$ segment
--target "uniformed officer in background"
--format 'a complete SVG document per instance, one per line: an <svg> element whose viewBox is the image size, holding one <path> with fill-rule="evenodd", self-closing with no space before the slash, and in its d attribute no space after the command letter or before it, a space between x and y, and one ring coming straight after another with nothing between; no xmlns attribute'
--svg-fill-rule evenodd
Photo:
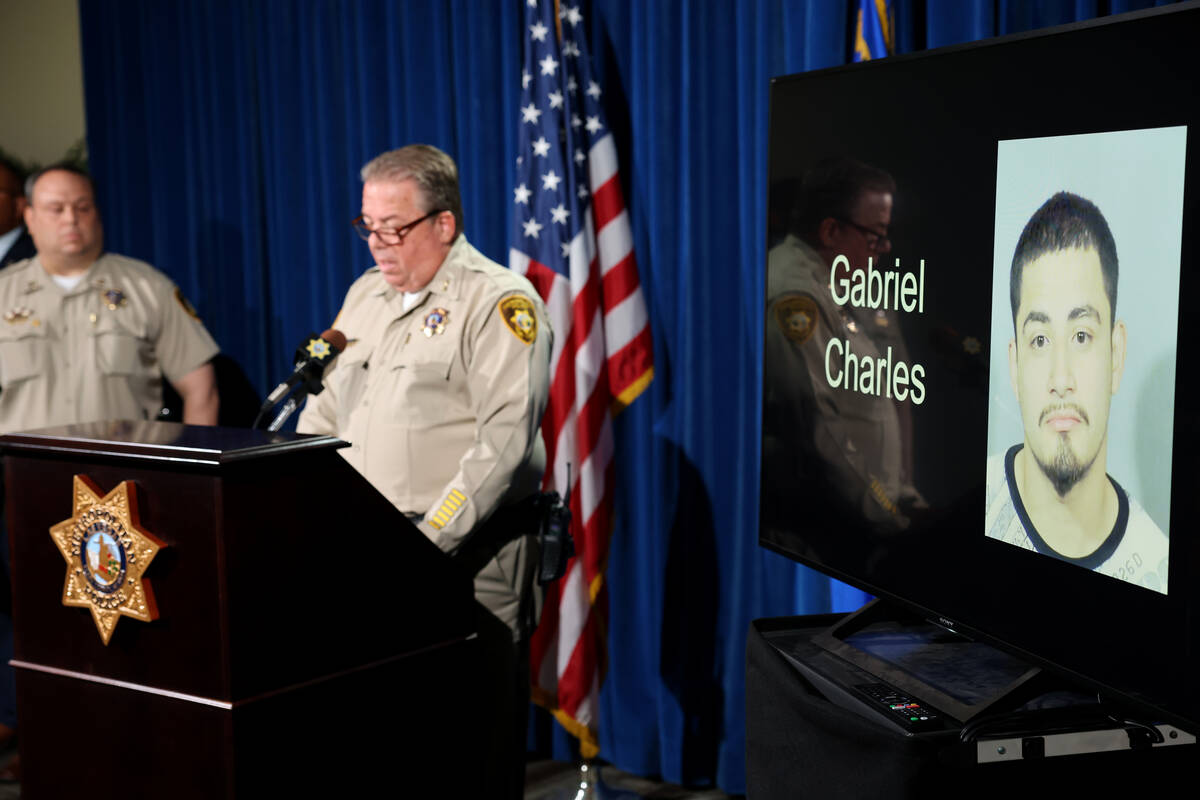
<svg viewBox="0 0 1200 800"><path fill-rule="evenodd" d="M362 169L362 214L353 224L369 247L376 263L350 287L334 326L347 336L347 347L324 377L325 391L309 399L296 430L335 435L352 443L341 454L443 551L450 553L474 578L475 595L484 610L479 623L489 705L464 733L464 741L488 742L484 781L490 798L521 797L523 789L525 728L529 697L529 637L540 613L540 596L534 584L537 556L535 501L547 460L538 427L547 402L552 336L541 299L526 278L484 257L464 237L457 169L451 157L429 145L412 145L377 156Z"/></svg>
<svg viewBox="0 0 1200 800"><path fill-rule="evenodd" d="M890 349L893 359L904 360L907 352L897 314L883 310L859 309L835 303L830 288L831 266L837 256L847 257L851 271L865 270L870 258L877 267L892 247L888 236L896 184L887 172L847 157L823 160L804 174L789 234L768 253L764 420L764 490L773 501L764 506L769 522L774 510L792 509L802 487L818 487L823 496L841 500L846 509L885 528L904 529L911 522L907 510L923 503L911 482L911 418L907 406L892 399L830 385L825 372L830 340L839 339L844 349L878 363Z"/></svg>
<svg viewBox="0 0 1200 800"><path fill-rule="evenodd" d="M219 349L186 299L170 279L146 263L103 251L103 231L90 177L69 167L50 167L27 180L25 222L38 250L35 257L8 267L0 277L0 432L109 419L154 419L162 407L162 378L164 374L183 399L185 424L216 424L219 401L210 360Z"/></svg>

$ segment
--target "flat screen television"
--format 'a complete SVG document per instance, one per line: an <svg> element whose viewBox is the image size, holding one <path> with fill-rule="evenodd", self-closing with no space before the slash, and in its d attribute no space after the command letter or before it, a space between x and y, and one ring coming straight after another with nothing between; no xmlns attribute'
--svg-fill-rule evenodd
<svg viewBox="0 0 1200 800"><path fill-rule="evenodd" d="M768 246L764 335L760 544L953 629L976 635L1186 730L1200 731L1200 464L1200 407L1192 393L1200 355L1187 336L1200 326L1197 232L1200 225L1200 6L1191 4L777 79L770 87Z"/></svg>

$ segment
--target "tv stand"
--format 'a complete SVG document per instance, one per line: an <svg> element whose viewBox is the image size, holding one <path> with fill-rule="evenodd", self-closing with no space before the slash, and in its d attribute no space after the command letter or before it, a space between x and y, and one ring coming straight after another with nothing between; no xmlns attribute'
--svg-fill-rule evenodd
<svg viewBox="0 0 1200 800"><path fill-rule="evenodd" d="M863 614L760 619L752 622L747 643L747 790L757 800L803 796L888 797L1009 796L1029 780L1070 781L1072 786L1092 786L1102 797L1127 784L1130 791L1143 784L1147 775L1187 775L1196 756L1195 736L1169 725L1124 719L1120 711L1044 672L1033 673L1019 662L998 669L994 656L968 639L956 643L947 633L934 635L934 649L984 654L982 675L974 675L970 664L949 664L949 655L895 663L910 632L904 626L916 623L920 642L922 620L889 619L878 603ZM874 683L892 687L936 713L931 724L912 726L898 721L877 701L863 696L862 685ZM843 644L864 643L863 634L883 647L889 664L883 676L816 643L829 635ZM966 703L972 711L964 720L935 704L929 696L893 684L911 669L941 697L960 698L974 690L983 700ZM943 668L951 679L940 686L936 671ZM886 634L889 623L897 626L898 634ZM1015 671L1022 681L1002 680ZM911 657L922 648L909 647ZM1007 691L992 691L1000 683Z"/></svg>

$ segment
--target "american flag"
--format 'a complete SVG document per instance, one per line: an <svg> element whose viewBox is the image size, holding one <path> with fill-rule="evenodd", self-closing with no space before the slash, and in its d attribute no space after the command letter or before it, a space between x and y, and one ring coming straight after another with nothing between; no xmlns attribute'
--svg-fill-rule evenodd
<svg viewBox="0 0 1200 800"><path fill-rule="evenodd" d="M542 619L531 643L532 696L580 740L582 755L589 758L597 752L598 693L606 658L607 598L604 572L613 520L614 462L611 416L634 400L649 383L653 374L651 333L636 266L631 229L620 187L616 150L601 107L602 90L591 74L580 8L551 0L526 0L517 180L510 267L528 277L545 300L555 335L552 355L550 396L542 427L550 461L545 484L569 498L576 552L563 578L548 588Z"/></svg>

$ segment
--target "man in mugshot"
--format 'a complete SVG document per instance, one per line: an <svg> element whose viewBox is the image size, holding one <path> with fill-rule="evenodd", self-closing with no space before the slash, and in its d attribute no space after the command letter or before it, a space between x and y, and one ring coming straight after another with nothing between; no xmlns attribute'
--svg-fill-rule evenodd
<svg viewBox="0 0 1200 800"><path fill-rule="evenodd" d="M988 460L986 535L1164 593L1167 589L1168 539L1136 501L1107 472L1109 405L1121 382L1127 350L1126 325L1115 317L1119 263L1112 232L1095 203L1063 191L1048 199L1027 222L1017 244L1011 266L1009 289L1015 335L1007 348L1011 382L1020 407L1025 440Z"/></svg>

